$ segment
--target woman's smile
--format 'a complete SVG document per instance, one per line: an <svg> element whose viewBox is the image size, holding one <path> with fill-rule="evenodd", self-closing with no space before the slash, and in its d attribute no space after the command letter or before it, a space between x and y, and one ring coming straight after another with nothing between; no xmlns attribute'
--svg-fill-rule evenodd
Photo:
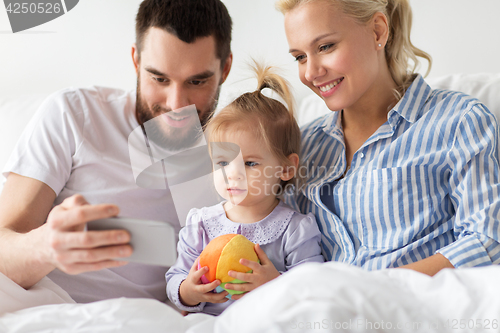
<svg viewBox="0 0 500 333"><path fill-rule="evenodd" d="M331 95L336 91L338 90L338 86L341 84L344 79L344 77L343 77L336 80L328 82L328 83L320 85L314 85L320 90L320 94L324 97L327 97Z"/></svg>

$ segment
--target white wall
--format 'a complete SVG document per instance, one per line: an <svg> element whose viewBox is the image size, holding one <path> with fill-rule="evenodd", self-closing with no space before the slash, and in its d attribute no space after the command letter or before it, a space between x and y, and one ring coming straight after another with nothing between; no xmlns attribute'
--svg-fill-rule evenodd
<svg viewBox="0 0 500 333"><path fill-rule="evenodd" d="M12 34L5 8L0 3L0 96L7 96L38 93L48 93L69 86L87 86L92 84L127 88L134 87L135 74L131 60L130 47L134 39L134 19L140 0L81 0L75 8L63 16L45 24L23 32Z"/></svg>
<svg viewBox="0 0 500 333"><path fill-rule="evenodd" d="M53 21L21 33L12 34L4 7L0 3L0 97L49 92L68 86L106 85L128 89L135 87L135 76L130 55L130 47L134 39L134 19L140 0L81 0L73 10ZM413 40L415 44L431 54L435 61L430 77L435 77L450 73L500 72L499 56L500 52L500 21L496 17L500 11L500 0L410 0L414 10ZM281 14L275 10L273 0L223 0L234 20L233 43L235 63L225 88L226 93L234 93L234 88L249 84L239 82L249 75L245 64L251 56L285 68L287 77L292 81L299 99L309 92L296 79L296 65L287 53L288 48L283 30L283 19Z"/></svg>
<svg viewBox="0 0 500 333"><path fill-rule="evenodd" d="M481 72L500 73L500 21L498 17L500 10L500 0L411 0L414 16L412 35L413 44L431 54L434 61L430 77L435 77L453 73L476 73Z"/></svg>

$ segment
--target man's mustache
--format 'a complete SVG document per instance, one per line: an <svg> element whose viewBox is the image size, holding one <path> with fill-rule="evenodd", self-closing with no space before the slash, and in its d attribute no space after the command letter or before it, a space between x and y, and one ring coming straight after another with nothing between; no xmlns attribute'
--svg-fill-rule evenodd
<svg viewBox="0 0 500 333"><path fill-rule="evenodd" d="M157 105L156 105L151 109L153 109L153 113L157 116L171 112L173 111L170 109L163 108ZM191 115L192 114L188 111L184 111L182 112L173 112L173 115L174 113L176 117L182 117ZM198 109L195 110L197 110L197 113L198 115L202 112Z"/></svg>

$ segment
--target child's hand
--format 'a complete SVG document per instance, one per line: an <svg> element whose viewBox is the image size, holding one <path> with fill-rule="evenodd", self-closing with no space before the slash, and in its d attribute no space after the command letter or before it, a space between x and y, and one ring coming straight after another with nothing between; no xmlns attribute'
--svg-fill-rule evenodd
<svg viewBox="0 0 500 333"><path fill-rule="evenodd" d="M209 268L206 266L197 270L199 258L194 262L186 279L181 284L179 290L180 301L186 306L195 306L202 302L218 303L222 303L228 300L225 296L229 293L226 291L219 293L212 293L211 291L220 285L220 281L216 280L208 284L203 284L201 277L208 272Z"/></svg>
<svg viewBox="0 0 500 333"><path fill-rule="evenodd" d="M262 249L259 244L255 244L255 251L260 261L260 263L244 259L240 259L241 264L248 267L254 271L251 273L243 273L229 270L228 275L239 280L247 282L248 283L234 284L227 283L225 286L226 289L248 292L266 283L279 276L280 274ZM240 294L238 295L232 295L231 299L238 300L246 294Z"/></svg>

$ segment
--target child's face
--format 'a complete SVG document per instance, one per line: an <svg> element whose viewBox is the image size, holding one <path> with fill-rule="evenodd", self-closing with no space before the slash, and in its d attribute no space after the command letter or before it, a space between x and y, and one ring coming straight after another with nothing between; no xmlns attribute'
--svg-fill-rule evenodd
<svg viewBox="0 0 500 333"><path fill-rule="evenodd" d="M238 131L233 133L229 133L224 137L225 141L239 146L240 152L222 144L219 148L215 142L216 149L212 149L214 168L214 180L217 191L222 197L230 202L234 205L249 206L259 205L267 202L272 203L276 198L276 194L279 190L283 168L284 167L278 160L269 150L263 142L248 131ZM224 175L225 173L227 180L227 184Z"/></svg>

